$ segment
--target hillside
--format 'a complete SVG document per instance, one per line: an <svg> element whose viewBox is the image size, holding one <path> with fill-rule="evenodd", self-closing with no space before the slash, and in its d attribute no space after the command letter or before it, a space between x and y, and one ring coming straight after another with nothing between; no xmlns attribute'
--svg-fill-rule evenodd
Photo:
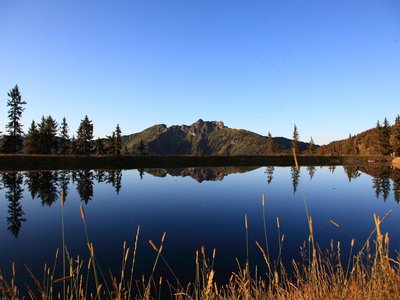
<svg viewBox="0 0 400 300"><path fill-rule="evenodd" d="M387 128L386 139L384 136L385 126L381 124L378 130L378 127L369 129L353 136L350 135L347 139L338 140L322 146L317 151L317 153L323 155L390 155L388 154L399 155L400 131L400 118L397 116L395 123L391 126L387 123L386 130Z"/></svg>
<svg viewBox="0 0 400 300"><path fill-rule="evenodd" d="M212 122L199 120L190 125L175 125L168 127L165 124L155 125L135 134L124 136L122 138L123 147L131 154L139 154L138 148L142 140L145 145L147 154L152 155L261 155L266 153L266 149L267 137L258 134L253 132L241 129L233 129L225 126L223 122L212 121ZM277 152L289 153L292 144L292 140L281 137L274 137L274 141ZM299 142L299 148L301 152L307 149L308 143Z"/></svg>

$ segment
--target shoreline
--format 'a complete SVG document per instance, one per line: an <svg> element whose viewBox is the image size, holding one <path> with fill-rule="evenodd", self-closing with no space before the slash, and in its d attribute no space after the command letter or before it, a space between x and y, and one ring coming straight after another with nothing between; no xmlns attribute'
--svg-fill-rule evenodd
<svg viewBox="0 0 400 300"><path fill-rule="evenodd" d="M106 155L102 156L54 155L34 155L16 154L11 155L3 154L0 157L0 170L14 171L33 170L65 170L88 169L137 169L143 168L206 167L229 166L294 166L294 160L292 155L254 156L166 156L136 156L130 155L110 156ZM297 158L300 165L304 166L359 165L385 164L390 165L393 158L384 156L345 156L299 155Z"/></svg>

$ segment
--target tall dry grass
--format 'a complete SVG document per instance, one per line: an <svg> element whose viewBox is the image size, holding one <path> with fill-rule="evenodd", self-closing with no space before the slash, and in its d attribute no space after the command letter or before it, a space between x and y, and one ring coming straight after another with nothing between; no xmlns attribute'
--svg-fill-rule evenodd
<svg viewBox="0 0 400 300"><path fill-rule="evenodd" d="M351 239L349 258L343 263L341 242L331 242L329 249L321 250L317 245L314 236L312 217L308 210L307 201L304 196L305 208L309 231L309 235L301 250L303 261L299 263L292 260L292 271L287 271L281 255L285 236L281 234L279 217L276 221L278 236L278 255L276 260L271 260L270 255L271 246L268 241L265 210L266 202L263 194L261 202L264 228L264 242L254 241L264 259L265 265L256 267L255 271L250 271L249 262L249 235L248 216L244 215L246 257L243 267L237 259L238 268L226 283L216 283L214 263L216 258L215 248L209 258L204 247L195 253L195 280L183 287L163 253L166 233L162 235L159 246L153 240L148 241L154 251L155 256L149 279L143 276L135 278L135 265L140 231L140 227L137 228L135 238L130 247L125 241L122 248L121 270L119 274L104 274L96 258L93 244L90 240L83 205L80 209L90 257L86 264L80 257L73 258L69 255L64 236L63 198L61 202L62 222L62 278L55 278L59 257L57 249L53 266L44 266L43 279L39 280L28 267L27 270L33 281L33 286L28 286L26 294L22 295L15 283L16 277L14 263L10 279L6 280L0 270L0 295L1 299L123 299L163 299L167 298L196 300L203 299L322 299L400 299L400 256L390 258L389 241L389 234L382 232L381 225L391 212L381 217L374 215L375 227L359 251L355 252L355 240ZM163 277L155 278L154 274L160 262L166 265L174 280L174 282L164 282ZM334 226L341 228L338 223L331 221ZM299 167L295 156L296 169Z"/></svg>

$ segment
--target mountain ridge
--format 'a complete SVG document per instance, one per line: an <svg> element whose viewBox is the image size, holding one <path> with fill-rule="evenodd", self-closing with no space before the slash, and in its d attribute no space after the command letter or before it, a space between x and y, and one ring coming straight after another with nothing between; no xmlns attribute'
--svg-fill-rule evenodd
<svg viewBox="0 0 400 300"><path fill-rule="evenodd" d="M204 121L200 119L190 125L172 125L168 127L164 124L157 124L147 128L140 132L122 136L122 144L127 153L134 154L140 154L139 147L142 140L145 147L145 153L151 155L261 155L266 154L267 137L244 129L238 129L230 128L221 121ZM292 145L292 140L284 137L275 137L273 138L277 153L289 153ZM303 151L307 149L308 143L299 141L299 150Z"/></svg>

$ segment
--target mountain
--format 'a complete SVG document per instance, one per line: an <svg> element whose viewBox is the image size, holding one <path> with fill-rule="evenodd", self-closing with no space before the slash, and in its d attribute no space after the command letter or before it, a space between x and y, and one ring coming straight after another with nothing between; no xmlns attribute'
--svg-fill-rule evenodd
<svg viewBox="0 0 400 300"><path fill-rule="evenodd" d="M163 124L155 125L146 129L141 132L121 137L124 149L129 153L138 154L141 141L145 144L147 154L152 155L261 155L266 153L267 137L258 134L253 132L241 129L233 129L225 126L223 122L217 121L204 121L200 119L190 125L175 125L168 127ZM281 137L273 138L278 152L285 152L289 153L291 146L292 140ZM299 142L299 148L301 152L307 149L308 143Z"/></svg>

